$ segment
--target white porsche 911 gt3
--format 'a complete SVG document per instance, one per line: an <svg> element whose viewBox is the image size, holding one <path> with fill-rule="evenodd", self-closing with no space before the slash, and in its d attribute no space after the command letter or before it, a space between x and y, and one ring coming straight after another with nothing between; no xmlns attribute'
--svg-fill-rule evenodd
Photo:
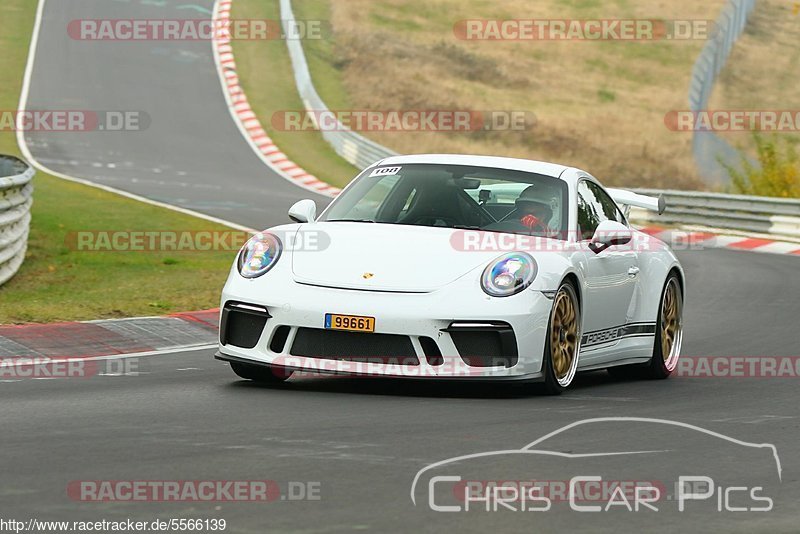
<svg viewBox="0 0 800 534"><path fill-rule="evenodd" d="M559 393L569 386L578 371L608 368L613 372L635 371L663 379L675 369L681 348L684 273L675 255L664 243L632 228L626 218L631 206L663 212L664 200L602 187L596 179L580 169L521 159L458 155L416 155L385 158L361 172L317 218L314 201L302 199L289 210L293 223L268 229L252 237L237 256L222 294L219 358L229 362L236 375L258 381L282 381L296 371L417 378L542 381L547 392Z"/></svg>

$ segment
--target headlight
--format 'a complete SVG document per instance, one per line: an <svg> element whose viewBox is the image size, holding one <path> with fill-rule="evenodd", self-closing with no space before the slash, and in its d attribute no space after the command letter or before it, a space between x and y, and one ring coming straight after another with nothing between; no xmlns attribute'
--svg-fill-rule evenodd
<svg viewBox="0 0 800 534"><path fill-rule="evenodd" d="M499 297L511 296L522 291L532 283L537 273L537 265L532 256L523 252L515 252L501 256L486 267L483 273L481 282L482 288L488 295Z"/></svg>
<svg viewBox="0 0 800 534"><path fill-rule="evenodd" d="M282 243L278 237L269 233L258 233L248 240L240 252L238 260L238 266L240 274L244 277L249 278L256 278L266 273L278 260L281 254L282 248Z"/></svg>

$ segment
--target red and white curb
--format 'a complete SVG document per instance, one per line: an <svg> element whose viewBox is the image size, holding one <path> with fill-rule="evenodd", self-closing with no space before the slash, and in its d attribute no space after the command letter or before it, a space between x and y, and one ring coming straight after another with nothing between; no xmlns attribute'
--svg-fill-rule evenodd
<svg viewBox="0 0 800 534"><path fill-rule="evenodd" d="M324 182L309 173L288 158L276 145L263 128L260 121L252 109L240 84L230 38L226 36L219 36L213 40L214 55L226 99L235 122L253 149L265 163L279 175L303 188L324 195L333 197L339 193L340 189ZM230 19L233 0L219 0L215 5L213 17L216 27L224 27Z"/></svg>
<svg viewBox="0 0 800 534"><path fill-rule="evenodd" d="M218 339L219 309L179 313L166 316L41 324L0 325L0 369L11 360L23 358L76 359L124 355L134 353L138 354L207 348L215 346Z"/></svg>
<svg viewBox="0 0 800 534"><path fill-rule="evenodd" d="M800 256L800 243L788 242L762 238L727 235L704 231L699 231L671 229L655 226L640 227L641 231L659 239L671 245L673 249L683 249L724 248L743 251Z"/></svg>

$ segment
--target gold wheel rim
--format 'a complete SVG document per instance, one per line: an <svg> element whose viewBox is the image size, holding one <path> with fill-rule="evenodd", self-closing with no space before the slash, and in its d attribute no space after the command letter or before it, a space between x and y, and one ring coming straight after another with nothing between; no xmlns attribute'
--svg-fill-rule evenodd
<svg viewBox="0 0 800 534"><path fill-rule="evenodd" d="M676 343L676 340L680 332L680 296L675 282L672 279L665 290L662 306L661 319L661 345L662 357L665 362L669 361Z"/></svg>
<svg viewBox="0 0 800 534"><path fill-rule="evenodd" d="M558 382L562 383L571 379L578 345L578 316L574 298L568 290L563 288L556 294L551 323L550 342L553 371Z"/></svg>

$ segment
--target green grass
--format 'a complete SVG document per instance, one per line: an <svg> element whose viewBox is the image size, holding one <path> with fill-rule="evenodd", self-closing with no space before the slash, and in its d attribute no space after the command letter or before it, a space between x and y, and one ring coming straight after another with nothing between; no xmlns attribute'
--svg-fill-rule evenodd
<svg viewBox="0 0 800 534"><path fill-rule="evenodd" d="M283 40L233 41L234 52L241 84L247 94L250 105L261 121L263 127L281 150L306 170L320 179L336 186L345 186L357 173L357 169L338 156L317 131L288 132L276 130L271 123L271 118L275 112L304 110L304 106L297 92L286 44ZM237 0L233 5L232 19L280 19L278 0ZM304 41L304 45L314 43L307 53L309 64L314 68L336 69L330 63L331 46L327 39L330 33L327 27L322 31L324 39ZM326 75L314 79L315 83L323 83L316 89L326 96L328 106L334 109L347 107L345 93L327 81L337 76ZM298 20L328 20L322 12L316 10L327 6L322 2L313 2L311 6L295 14Z"/></svg>
<svg viewBox="0 0 800 534"><path fill-rule="evenodd" d="M29 41L33 25L37 2L29 0L4 0L0 5L0 65L0 72L4 75L0 85L0 110L9 110L16 109L26 63ZM0 131L0 148L3 152L16 151L16 144L12 133Z"/></svg>
<svg viewBox="0 0 800 534"><path fill-rule="evenodd" d="M604 102L613 102L617 99L614 91L603 88L598 90L598 97L599 101Z"/></svg>
<svg viewBox="0 0 800 534"><path fill-rule="evenodd" d="M0 288L0 323L44 322L162 314L173 312L216 307L234 253L230 251L193 252L91 252L74 250L67 239L70 232L92 230L158 230L163 231L228 230L223 226L40 173L36 177L31 229L27 257L19 273ZM16 109L24 71L37 2L33 0L4 0L0 5L0 70L4 77L0 87L0 110ZM19 155L14 132L0 132L0 153Z"/></svg>
<svg viewBox="0 0 800 534"><path fill-rule="evenodd" d="M39 173L36 178L32 226L26 260L20 272L0 289L0 322L43 322L159 314L216 307L235 251L184 252L132 252L76 250L72 232L147 230L171 231L226 230L223 226L161 208L138 202L110 193Z"/></svg>

